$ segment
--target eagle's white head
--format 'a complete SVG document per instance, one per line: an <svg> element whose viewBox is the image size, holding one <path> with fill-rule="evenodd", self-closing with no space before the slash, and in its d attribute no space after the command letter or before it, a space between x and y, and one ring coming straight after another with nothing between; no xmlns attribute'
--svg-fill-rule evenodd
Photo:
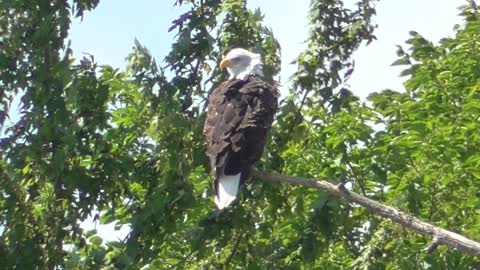
<svg viewBox="0 0 480 270"><path fill-rule="evenodd" d="M263 76L262 68L263 64L261 59L261 55L253 53L241 48L234 48L227 54L221 62L220 65L221 70L227 69L230 76L229 79L239 79L244 80L250 75L256 75Z"/></svg>

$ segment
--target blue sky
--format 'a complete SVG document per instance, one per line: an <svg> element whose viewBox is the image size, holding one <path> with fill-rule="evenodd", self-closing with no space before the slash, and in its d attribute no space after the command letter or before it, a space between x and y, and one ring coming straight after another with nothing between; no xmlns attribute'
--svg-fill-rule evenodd
<svg viewBox="0 0 480 270"><path fill-rule="evenodd" d="M173 6L173 0L140 0L135 2L124 0L103 0L94 11L86 14L83 21L75 20L71 29L70 36L75 57L80 58L83 52L93 54L100 64L107 64L117 67L123 66L125 58L131 50L135 37L148 48L159 62L169 52L173 34L166 32L171 22L184 10ZM349 82L354 92L361 97L366 97L369 93L389 88L402 90L402 79L397 76L403 67L391 67L390 65L396 58L396 44L403 44L409 37L408 32L413 29L435 42L442 38L453 34L453 25L461 23L457 8L467 2L463 0L413 0L391 1L382 0L377 6L377 15L375 19L379 26L376 33L378 40L355 53L356 69ZM272 28L282 47L282 67L281 80L284 87L288 87L288 79L295 70L295 66L290 64L305 47L304 42L308 36L307 15L310 0L289 1L285 0L249 0L247 5L251 8L259 7L265 13L265 24ZM356 1L345 0L352 3Z"/></svg>
<svg viewBox="0 0 480 270"><path fill-rule="evenodd" d="M402 45L409 37L408 32L414 30L435 42L444 37L453 35L453 26L462 22L457 7L466 4L466 0L411 0L393 1L382 0L377 6L377 16L375 20L379 26L376 33L378 40L366 47L362 48L354 54L356 69L348 83L356 94L364 99L369 93L389 88L402 91L402 78L397 77L402 68L389 66L396 58L396 44ZM126 57L131 51L135 37L151 51L159 63L169 51L173 35L167 32L171 22L184 10L173 6L173 0L139 0L135 2L124 0L103 0L93 12L85 14L83 21L75 20L71 28L70 35L75 58L81 58L83 53L93 54L99 64L108 64L118 68L124 66ZM281 80L284 87L288 87L288 79L297 68L290 64L305 47L304 42L308 36L307 15L310 0L289 1L285 0L249 0L247 5L251 8L259 7L265 14L265 24L272 28L282 47L282 65ZM107 240L114 240L118 237L124 237L129 229L125 228L118 232L113 231L113 224L97 227L99 234ZM90 220L84 223L86 228L93 228L94 224Z"/></svg>

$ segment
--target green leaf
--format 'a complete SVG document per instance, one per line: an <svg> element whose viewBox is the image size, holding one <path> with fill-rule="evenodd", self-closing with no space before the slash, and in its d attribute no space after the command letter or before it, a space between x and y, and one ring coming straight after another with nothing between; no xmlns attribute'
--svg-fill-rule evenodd
<svg viewBox="0 0 480 270"><path fill-rule="evenodd" d="M91 237L90 236L89 241L90 243L95 246L99 246L101 245L103 241L102 238L96 235L95 235Z"/></svg>
<svg viewBox="0 0 480 270"><path fill-rule="evenodd" d="M412 64L411 63L409 59L410 58L405 57L401 57L403 58L400 58L395 61L391 64L391 66L408 65Z"/></svg>

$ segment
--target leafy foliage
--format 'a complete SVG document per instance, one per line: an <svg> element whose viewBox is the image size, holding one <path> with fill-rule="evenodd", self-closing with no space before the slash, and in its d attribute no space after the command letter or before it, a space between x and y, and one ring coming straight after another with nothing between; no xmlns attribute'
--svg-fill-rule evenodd
<svg viewBox="0 0 480 270"><path fill-rule="evenodd" d="M249 11L244 0L177 0L176 4L190 9L173 22L170 30L177 34L163 65L159 65L146 48L136 41L124 70L98 65L91 55L74 64L69 46L65 44L71 16L89 16L85 12L96 7L98 1L39 1L35 4L18 0L0 2L0 125L2 129L14 96L21 100L21 119L0 138L0 260L4 269L194 269L227 268L244 269L475 269L480 267L478 259L442 247L431 255L424 252L429 240L407 232L397 225L380 220L364 209L337 201L328 195L304 189L253 181L243 187L241 202L221 214L216 212L212 202L212 190L202 133L205 105L211 90L226 77L216 68L221 56L232 47L246 47L261 53L265 61L267 77L274 78L280 67L280 47L271 30L263 26L261 11ZM464 9L465 23L454 38L442 40L437 46L414 31L406 49L399 47L397 65L407 65L403 75L410 77L406 83L407 93L388 90L370 95L368 104L360 102L344 84L355 67L351 55L361 44L374 41L374 0L361 0L352 11L339 0L313 0L309 17L311 29L307 50L297 58L298 71L293 75L290 94L282 104L265 156L258 166L263 169L345 183L348 187L373 199L385 202L438 225L480 239L480 232L477 228L479 201L475 186L480 175L478 149L480 142L478 134L480 59L480 22L471 8ZM128 226L131 230L124 240L105 242L96 231L84 231L79 224L99 210L96 222Z"/></svg>

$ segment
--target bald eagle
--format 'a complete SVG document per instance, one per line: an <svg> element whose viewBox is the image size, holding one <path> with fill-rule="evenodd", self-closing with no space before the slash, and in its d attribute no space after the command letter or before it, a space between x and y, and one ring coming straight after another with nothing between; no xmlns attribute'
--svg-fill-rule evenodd
<svg viewBox="0 0 480 270"><path fill-rule="evenodd" d="M274 115L278 106L278 90L275 83L264 79L262 69L263 64L260 55L240 48L231 50L220 63L220 70L226 69L230 76L228 80L220 84L212 93L210 97L204 129L204 134L206 138L207 150L215 180L214 186L215 192L215 202L218 208L222 209L230 205L236 198L240 187L248 177L251 166L260 159L266 142L267 132L271 127Z"/></svg>

